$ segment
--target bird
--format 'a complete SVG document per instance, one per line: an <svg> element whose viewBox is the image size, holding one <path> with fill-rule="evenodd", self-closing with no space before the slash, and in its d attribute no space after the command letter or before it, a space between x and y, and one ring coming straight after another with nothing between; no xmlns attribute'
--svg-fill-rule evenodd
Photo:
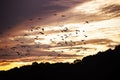
<svg viewBox="0 0 120 80"><path fill-rule="evenodd" d="M65 38L68 38L69 36L65 34L64 33Z"/></svg>
<svg viewBox="0 0 120 80"><path fill-rule="evenodd" d="M65 15L61 15L61 17L65 17Z"/></svg>
<svg viewBox="0 0 120 80"><path fill-rule="evenodd" d="M62 54L64 51L61 51Z"/></svg>
<svg viewBox="0 0 120 80"><path fill-rule="evenodd" d="M86 37L87 37L87 35L83 35Z"/></svg>
<svg viewBox="0 0 120 80"><path fill-rule="evenodd" d="M43 35L45 34L42 32L38 32Z"/></svg>
<svg viewBox="0 0 120 80"><path fill-rule="evenodd" d="M76 30L74 31L79 32L81 31L76 29Z"/></svg>
<svg viewBox="0 0 120 80"><path fill-rule="evenodd" d="M39 27L34 28L37 30L38 30L41 28Z"/></svg>
<svg viewBox="0 0 120 80"><path fill-rule="evenodd" d="M82 31L85 32L85 30Z"/></svg>
<svg viewBox="0 0 120 80"><path fill-rule="evenodd" d="M13 50L17 49L17 47L11 47L12 51Z"/></svg>
<svg viewBox="0 0 120 80"><path fill-rule="evenodd" d="M67 32L69 30L66 26L63 30L60 31L62 32Z"/></svg>
<svg viewBox="0 0 120 80"><path fill-rule="evenodd" d="M28 36L28 34L24 34L23 36Z"/></svg>
<svg viewBox="0 0 120 80"><path fill-rule="evenodd" d="M20 52L16 52L18 56L19 54L20 56Z"/></svg>
<svg viewBox="0 0 120 80"><path fill-rule="evenodd" d="M38 40L39 38L39 36L37 36L33 39Z"/></svg>
<svg viewBox="0 0 120 80"><path fill-rule="evenodd" d="M41 20L43 18L38 18L38 20Z"/></svg>
<svg viewBox="0 0 120 80"><path fill-rule="evenodd" d="M33 30L34 29L29 30L32 32Z"/></svg>
<svg viewBox="0 0 120 80"><path fill-rule="evenodd" d="M61 54L57 54L57 56L61 56Z"/></svg>
<svg viewBox="0 0 120 80"><path fill-rule="evenodd" d="M81 40L83 42L86 40Z"/></svg>
<svg viewBox="0 0 120 80"><path fill-rule="evenodd" d="M85 23L89 23L89 21L85 21Z"/></svg>
<svg viewBox="0 0 120 80"><path fill-rule="evenodd" d="M34 19L29 19L31 21Z"/></svg>
<svg viewBox="0 0 120 80"><path fill-rule="evenodd" d="M44 28L42 28L42 31L44 31Z"/></svg>
<svg viewBox="0 0 120 80"><path fill-rule="evenodd" d="M80 52L80 50L76 50L76 52Z"/></svg>
<svg viewBox="0 0 120 80"><path fill-rule="evenodd" d="M52 15L57 16L56 12L55 14Z"/></svg>
<svg viewBox="0 0 120 80"><path fill-rule="evenodd" d="M68 42L67 41L64 42L67 46Z"/></svg>
<svg viewBox="0 0 120 80"><path fill-rule="evenodd" d="M25 45L21 45L21 48L26 48L26 46Z"/></svg>

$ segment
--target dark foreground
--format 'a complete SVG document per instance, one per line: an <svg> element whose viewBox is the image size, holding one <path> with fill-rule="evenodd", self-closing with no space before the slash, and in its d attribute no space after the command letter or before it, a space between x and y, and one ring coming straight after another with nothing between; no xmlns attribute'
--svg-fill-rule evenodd
<svg viewBox="0 0 120 80"><path fill-rule="evenodd" d="M97 54L93 56L89 56L84 58L82 61L78 60L74 61L74 63L73 64L65 63L58 63L54 64L44 63L39 64L35 62L31 65L25 66L20 67L22 68L15 68L8 71L1 71L0 74L0 80L71 80L69 79L74 80L120 80L120 50L120 46L118 46L114 49L116 50L108 50L105 52L100 52Z"/></svg>

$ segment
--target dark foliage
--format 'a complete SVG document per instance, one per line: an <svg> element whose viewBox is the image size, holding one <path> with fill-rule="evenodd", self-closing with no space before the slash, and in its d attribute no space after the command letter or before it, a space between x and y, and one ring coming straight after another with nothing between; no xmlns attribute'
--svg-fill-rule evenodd
<svg viewBox="0 0 120 80"><path fill-rule="evenodd" d="M1 71L0 74L0 80L43 80L47 79L52 80L70 80L68 79L75 80L112 80L119 80L120 68L120 46L117 46L114 51L110 49L105 52L99 52L98 54L91 56L85 57L82 61L80 60L75 60L74 63L70 64L71 63L57 63L53 64L47 63L43 63L37 64L39 63L35 62L31 65L25 66L23 66L19 68L15 68L8 71Z"/></svg>

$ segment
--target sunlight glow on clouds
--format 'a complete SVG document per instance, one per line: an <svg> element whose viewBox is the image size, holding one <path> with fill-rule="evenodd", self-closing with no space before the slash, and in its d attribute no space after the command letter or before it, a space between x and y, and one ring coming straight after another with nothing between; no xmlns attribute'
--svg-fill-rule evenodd
<svg viewBox="0 0 120 80"><path fill-rule="evenodd" d="M115 4L120 4L120 0L115 0L117 1L111 0L107 0L106 2L103 0L93 0L88 2L87 2L81 5L74 8L74 11L77 12L83 12L87 14L92 14L100 12L100 8L108 5Z"/></svg>
<svg viewBox="0 0 120 80"><path fill-rule="evenodd" d="M6 70L13 67L14 66L18 65L18 66L32 63L33 61L44 62L48 62L52 63L57 62L72 62L76 59L81 59L86 56L91 55L93 55L100 51L104 51L110 48L114 49L115 46L120 44L120 26L119 21L120 23L120 18L119 16L115 17L113 15L109 15L109 13L105 14L104 11L105 13L104 7L108 6L112 4L119 4L120 0L112 1L114 0L103 1L105 0L91 0L87 2L86 2L68 10L69 11L60 12L53 17L53 16L47 19L46 18L47 25L42 26L44 25L39 24L39 22L34 23L34 25L29 27L28 29L25 29L22 25L20 30L16 28L14 29L14 33L10 30L10 35L4 38L0 38L0 62L7 62L11 64L6 65L0 64L0 70ZM62 15L62 19L59 15L61 13L65 15ZM113 6L112 8L109 9L115 10ZM73 14L68 14L68 13L72 13ZM49 22L52 21L53 19L53 22ZM109 16L106 15L108 14ZM54 25L51 24L53 23Z"/></svg>

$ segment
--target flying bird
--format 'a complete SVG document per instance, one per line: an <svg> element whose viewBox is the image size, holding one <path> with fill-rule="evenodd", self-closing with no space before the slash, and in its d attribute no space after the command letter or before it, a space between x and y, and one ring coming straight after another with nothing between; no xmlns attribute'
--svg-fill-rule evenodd
<svg viewBox="0 0 120 80"><path fill-rule="evenodd" d="M89 21L85 21L85 23L89 23Z"/></svg>
<svg viewBox="0 0 120 80"><path fill-rule="evenodd" d="M44 31L44 28L42 28L42 31Z"/></svg>
<svg viewBox="0 0 120 80"><path fill-rule="evenodd" d="M65 15L61 15L61 17L67 17Z"/></svg>
<svg viewBox="0 0 120 80"><path fill-rule="evenodd" d="M57 16L56 12L55 14L52 15Z"/></svg>
<svg viewBox="0 0 120 80"><path fill-rule="evenodd" d="M43 35L45 34L42 32L38 32Z"/></svg>
<svg viewBox="0 0 120 80"><path fill-rule="evenodd" d="M20 52L16 52L18 56L19 54L20 56Z"/></svg>
<svg viewBox="0 0 120 80"><path fill-rule="evenodd" d="M29 19L31 21L34 19Z"/></svg>
<svg viewBox="0 0 120 80"><path fill-rule="evenodd" d="M83 36L87 37L89 36L85 35Z"/></svg>
<svg viewBox="0 0 120 80"><path fill-rule="evenodd" d="M41 20L43 18L38 18L38 20Z"/></svg>

